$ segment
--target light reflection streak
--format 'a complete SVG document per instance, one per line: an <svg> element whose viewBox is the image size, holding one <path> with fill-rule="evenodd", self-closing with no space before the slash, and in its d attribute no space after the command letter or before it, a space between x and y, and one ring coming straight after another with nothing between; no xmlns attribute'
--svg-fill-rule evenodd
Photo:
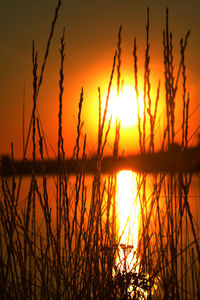
<svg viewBox="0 0 200 300"><path fill-rule="evenodd" d="M138 238L140 215L140 204L138 195L137 186L136 173L126 170L122 170L117 175L117 183L116 206L117 232L120 246L119 257L117 262L121 270L125 269L126 271L130 271L133 267L136 262L135 254L137 249L138 242Z"/></svg>

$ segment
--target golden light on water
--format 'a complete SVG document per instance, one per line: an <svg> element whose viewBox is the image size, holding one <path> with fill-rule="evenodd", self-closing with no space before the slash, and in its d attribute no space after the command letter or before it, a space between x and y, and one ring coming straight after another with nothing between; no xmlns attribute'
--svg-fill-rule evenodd
<svg viewBox="0 0 200 300"><path fill-rule="evenodd" d="M119 241L119 243L128 249L132 249L126 259L126 268L131 269L134 263L134 258L135 254L134 254L137 248L140 216L140 205L139 198L137 195L137 186L136 173L130 171L124 170L117 173L117 189L116 202L117 224L117 230ZM121 256L125 255L121 252ZM125 267L123 263L122 268Z"/></svg>

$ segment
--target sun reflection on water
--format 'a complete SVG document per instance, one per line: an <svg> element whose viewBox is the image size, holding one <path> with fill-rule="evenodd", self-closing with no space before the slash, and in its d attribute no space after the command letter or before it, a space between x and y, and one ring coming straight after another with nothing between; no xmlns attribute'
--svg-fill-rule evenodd
<svg viewBox="0 0 200 300"><path fill-rule="evenodd" d="M117 186L116 205L117 227L117 231L119 242L121 246L119 264L121 269L126 268L127 271L132 270L133 266L136 261L135 253L137 249L138 242L138 238L140 215L140 204L137 189L137 182L136 173L126 170L122 170L117 175Z"/></svg>
<svg viewBox="0 0 200 300"><path fill-rule="evenodd" d="M119 244L119 250L118 255L116 259L116 263L118 268L118 275L121 274L122 278L128 274L132 279L126 287L129 294L133 296L134 300L137 294L137 299L148 299L148 288L150 288L150 279L148 274L141 274L140 265L140 260L138 251L138 247L140 231L141 211L140 200L139 196L140 192L138 189L137 174L131 171L124 170L117 173L117 182L116 205L117 233ZM155 290L157 289L157 285L159 280L158 276L151 288L151 295L153 295ZM126 285L127 283L125 279Z"/></svg>

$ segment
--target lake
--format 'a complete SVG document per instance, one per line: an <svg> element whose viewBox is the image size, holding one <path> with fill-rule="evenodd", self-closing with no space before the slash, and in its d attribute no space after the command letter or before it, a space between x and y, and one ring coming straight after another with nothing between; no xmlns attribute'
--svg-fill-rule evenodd
<svg viewBox="0 0 200 300"><path fill-rule="evenodd" d="M92 234L90 238L95 241L94 252L98 244L99 249L105 249L114 251L115 263L110 266L113 278L125 271L131 274L143 274L150 285L152 279L151 292L158 299L166 293L165 285L167 280L179 293L195 299L198 294L198 276L199 260L198 253L199 249L200 183L200 176L197 172L190 178L189 174L184 173L174 174L157 173L147 174L143 173L138 174L128 170L123 170L114 176L102 175L101 179L97 178L94 185L92 175L86 175L85 177L72 175L67 178L67 189L65 190L64 183L60 184L57 176L48 176L46 181L47 189L44 188L44 182L42 176L36 177L37 187L35 194L35 218L33 214L33 204L28 208L30 196L34 191L30 189L31 183L31 176L22 178L17 207L17 211L21 219L17 223L20 228L20 222L26 224L26 213L31 210L30 219L34 219L35 225L29 225L30 235L34 238L30 230L35 230L35 240L37 244L36 256L41 257L41 246L46 248L46 241L50 233L44 216L45 212L40 199L48 199L48 208L51 213L51 234L55 234L54 239L58 237L57 225L60 221L61 234L59 242L62 247L69 247L69 238L66 234L66 230L73 230L70 246L79 258L78 246L81 251L85 251L86 240ZM65 204L61 204L60 220L57 206L59 197L58 192L60 187L62 197L66 190L68 198L63 198L59 201L68 201L67 209ZM12 178L8 178L7 182L12 195ZM17 177L14 195L16 196L20 177ZM5 198L5 194L9 195L9 191L3 193L1 186L1 199ZM52 243L52 250L48 253L51 257L55 250ZM56 286L55 278L50 282ZM46 190L48 191L48 197L44 195ZM64 225L67 219L68 227ZM21 233L23 237L23 230L19 229ZM84 210L84 219L81 218ZM98 228L96 233L93 228ZM73 272L73 267L68 272ZM96 234L98 234L98 240L96 240ZM30 258L31 264L34 258ZM94 204L95 198L98 203ZM79 236L80 228L82 232ZM141 289L137 291L142 293ZM112 219L115 214L116 218ZM93 226L92 230L89 225ZM7 189L4 181L5 189Z"/></svg>

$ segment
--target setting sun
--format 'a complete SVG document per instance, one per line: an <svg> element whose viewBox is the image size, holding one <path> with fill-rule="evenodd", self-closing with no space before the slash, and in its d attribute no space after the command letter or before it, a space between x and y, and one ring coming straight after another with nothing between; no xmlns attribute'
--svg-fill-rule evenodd
<svg viewBox="0 0 200 300"><path fill-rule="evenodd" d="M117 90L115 89L111 90L109 99L108 108L107 119L110 119L111 115L112 117L112 121L114 125L117 118L121 123L121 127L129 127L137 125L138 120L137 113L138 108L137 107L137 100L136 93L134 88L130 86L124 86L122 92L120 92L118 98L117 95ZM139 99L139 110L140 116L142 116L143 110L143 100L140 94Z"/></svg>

